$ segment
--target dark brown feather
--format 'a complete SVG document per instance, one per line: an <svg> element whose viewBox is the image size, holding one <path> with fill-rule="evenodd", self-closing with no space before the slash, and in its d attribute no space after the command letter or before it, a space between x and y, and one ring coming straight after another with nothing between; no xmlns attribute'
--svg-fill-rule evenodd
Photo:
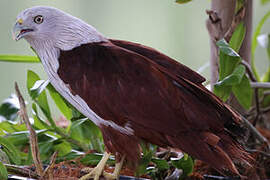
<svg viewBox="0 0 270 180"><path fill-rule="evenodd" d="M182 78L184 78L195 83L201 83L205 81L205 78L200 75L184 65L167 56L152 48L140 44L127 41L111 39L109 40L115 45L126 49L137 53L150 59L161 66L165 67L167 70Z"/></svg>
<svg viewBox="0 0 270 180"><path fill-rule="evenodd" d="M111 127L100 126L104 137L104 141L107 148L110 152L126 155L128 160L138 161L139 155L139 141L142 140L164 147L171 147L178 148L201 160L205 161L220 171L225 168L237 174L238 172L231 160L236 159L245 162L250 159L236 139L243 137L245 130L240 126L241 122L239 116L235 113L217 97L200 84L204 79L195 72L166 56L150 48L140 45L123 41L112 40L112 42L105 42L85 44L73 49L69 51L61 51L59 59L59 67L58 74L65 83L68 84L73 93L77 94L84 99L91 109L104 119L112 121L120 126L124 127L128 124L134 131L134 136L126 135L119 132ZM132 149L129 149L124 146L128 143Z"/></svg>

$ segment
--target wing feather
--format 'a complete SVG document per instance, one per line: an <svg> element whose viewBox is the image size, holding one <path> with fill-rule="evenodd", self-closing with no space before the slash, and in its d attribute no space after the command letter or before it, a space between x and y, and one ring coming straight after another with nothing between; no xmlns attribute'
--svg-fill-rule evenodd
<svg viewBox="0 0 270 180"><path fill-rule="evenodd" d="M61 51L59 59L59 67L58 74L65 83L68 84L72 91L80 96L89 106L92 110L105 120L109 120L123 127L128 124L134 131L136 136L147 141L163 146L170 146L179 148L191 154L197 158L204 160L220 170L224 167L228 167L233 172L238 173L228 155L232 158L248 159L248 157L233 138L243 134L243 130L240 126L240 121L238 115L229 108L218 98L200 84L204 79L199 75L186 67L155 51L140 45L136 50L137 45L115 41L109 42L92 43L82 45L69 51Z"/></svg>

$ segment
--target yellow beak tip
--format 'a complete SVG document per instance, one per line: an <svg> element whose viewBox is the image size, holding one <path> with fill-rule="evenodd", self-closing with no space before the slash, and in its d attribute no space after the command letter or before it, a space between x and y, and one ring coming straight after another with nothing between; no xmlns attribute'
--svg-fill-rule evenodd
<svg viewBox="0 0 270 180"><path fill-rule="evenodd" d="M24 22L22 21L24 20L20 19L16 22L19 23L20 25Z"/></svg>

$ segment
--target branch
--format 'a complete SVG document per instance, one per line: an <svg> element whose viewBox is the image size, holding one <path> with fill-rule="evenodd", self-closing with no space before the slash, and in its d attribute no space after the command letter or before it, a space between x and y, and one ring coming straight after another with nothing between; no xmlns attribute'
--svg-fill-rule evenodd
<svg viewBox="0 0 270 180"><path fill-rule="evenodd" d="M252 88L259 88L266 89L270 89L270 82L250 82Z"/></svg>
<svg viewBox="0 0 270 180"><path fill-rule="evenodd" d="M219 40L223 38L228 30L229 30L233 20L235 12L236 2L235 0L228 0L224 1L218 0L212 0L211 3L211 10L206 11L206 12L209 16L209 17L206 22L206 27L207 27L210 38L211 53L210 56L211 82L211 89L213 89L213 85L217 82L218 76L218 48L216 45L217 40Z"/></svg>
<svg viewBox="0 0 270 180"><path fill-rule="evenodd" d="M267 145L268 150L270 149L270 145L267 139L253 126L245 117L241 116L241 120L242 119L244 123L250 131L254 136L254 137L258 139L259 141L260 142Z"/></svg>
<svg viewBox="0 0 270 180"><path fill-rule="evenodd" d="M36 178L36 179L40 178L40 176L31 170L29 169L23 168L19 166L7 164L4 164L7 169L8 172L14 174L19 175L25 177Z"/></svg>
<svg viewBox="0 0 270 180"><path fill-rule="evenodd" d="M29 120L28 116L24 99L22 96L20 91L16 82L15 83L15 89L20 105L20 113L21 118L26 125L28 130L29 130L30 135L29 142L30 140L30 145L33 159L37 172L38 175L41 176L43 172L43 166L40 158L40 154L39 152L37 138L36 134L31 125Z"/></svg>
<svg viewBox="0 0 270 180"><path fill-rule="evenodd" d="M58 154L57 150L51 157L50 163L44 171L42 175L42 178L47 178L49 180L53 180L52 170L55 164L56 158Z"/></svg>
<svg viewBox="0 0 270 180"><path fill-rule="evenodd" d="M251 81L253 82L257 82L257 81L256 77L255 77L251 67L249 63L247 61L243 60L242 59L241 64L245 66L247 73L249 76Z"/></svg>

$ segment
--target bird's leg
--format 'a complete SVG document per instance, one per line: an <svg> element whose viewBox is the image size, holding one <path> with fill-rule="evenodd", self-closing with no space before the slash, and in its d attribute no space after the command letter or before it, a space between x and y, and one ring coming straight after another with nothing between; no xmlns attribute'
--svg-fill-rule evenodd
<svg viewBox="0 0 270 180"><path fill-rule="evenodd" d="M107 153L106 150L102 158L98 164L95 168L85 168L82 170L90 173L88 174L87 174L80 178L79 180L88 180L90 179L99 180L99 179L102 174L104 170L104 168L110 156L110 153Z"/></svg>
<svg viewBox="0 0 270 180"><path fill-rule="evenodd" d="M107 179L111 180L115 180L119 178L120 172L122 168L125 157L124 155L123 158L122 156L120 162L118 162L115 164L115 168L113 173L111 174L112 173L108 173L104 171L103 172L103 176Z"/></svg>

